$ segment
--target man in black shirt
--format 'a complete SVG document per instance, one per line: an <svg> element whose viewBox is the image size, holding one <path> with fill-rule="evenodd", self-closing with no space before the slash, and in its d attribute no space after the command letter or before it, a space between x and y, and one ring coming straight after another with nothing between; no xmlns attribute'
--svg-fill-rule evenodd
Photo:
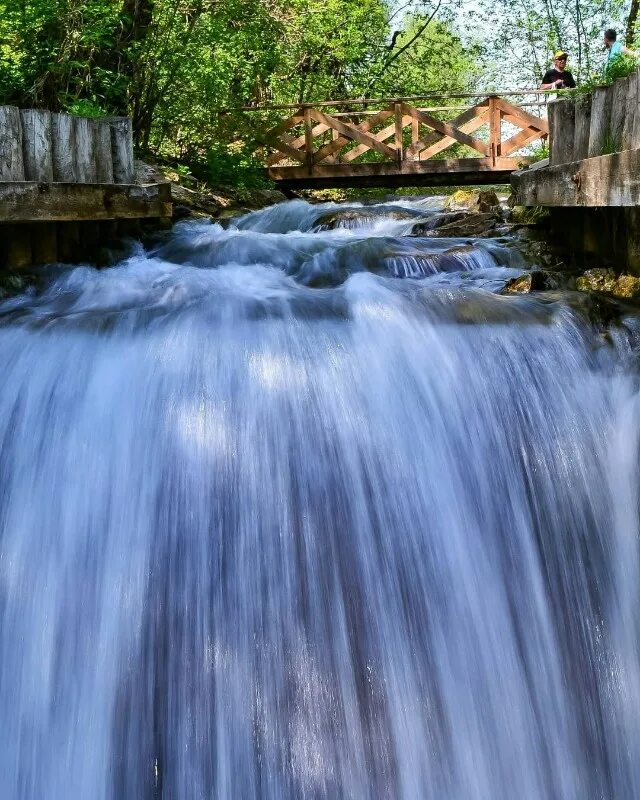
<svg viewBox="0 0 640 800"><path fill-rule="evenodd" d="M558 89L575 88L576 84L571 72L565 70L567 59L567 53L563 51L557 51L554 57L554 68L547 71L544 76L540 88L543 89Z"/></svg>

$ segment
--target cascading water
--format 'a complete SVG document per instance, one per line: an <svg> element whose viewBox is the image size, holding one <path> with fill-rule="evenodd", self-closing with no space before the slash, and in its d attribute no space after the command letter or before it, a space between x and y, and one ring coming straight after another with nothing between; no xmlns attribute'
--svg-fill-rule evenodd
<svg viewBox="0 0 640 800"><path fill-rule="evenodd" d="M0 307L0 790L1 798L150 800L154 798L409 798L441 800L629 800L640 796L640 718L638 505L639 401L631 320L607 342L561 295L504 297L495 293L523 265L510 248L488 240L469 242L405 236L417 219L437 213L429 203L406 202L388 213L380 205L342 227L322 230L319 217L338 208L294 202L249 215L227 230L210 223L184 223L155 254L138 253L110 271L79 268L61 272L44 292L5 301Z"/></svg>

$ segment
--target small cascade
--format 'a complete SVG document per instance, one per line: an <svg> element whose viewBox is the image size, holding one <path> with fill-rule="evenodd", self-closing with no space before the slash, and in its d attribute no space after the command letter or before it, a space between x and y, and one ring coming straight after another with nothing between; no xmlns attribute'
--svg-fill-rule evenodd
<svg viewBox="0 0 640 800"><path fill-rule="evenodd" d="M640 796L640 643L635 611L640 590L638 519L640 413L637 319L622 317L604 338L571 294L504 296L499 292L525 266L513 240L410 236L415 221L439 214L437 198L357 207L294 201L247 215L224 229L213 222L183 222L152 252L139 248L113 269L59 269L45 288L0 303L0 794L8 800L168 800L172 798L373 798L380 800L633 800Z"/></svg>

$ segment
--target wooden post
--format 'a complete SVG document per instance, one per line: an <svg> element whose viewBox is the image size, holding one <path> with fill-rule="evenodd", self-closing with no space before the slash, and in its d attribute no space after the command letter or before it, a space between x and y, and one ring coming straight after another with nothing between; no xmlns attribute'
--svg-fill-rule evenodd
<svg viewBox="0 0 640 800"><path fill-rule="evenodd" d="M52 115L53 173L53 181L58 182L76 182L76 146L74 118L70 114L58 113Z"/></svg>
<svg viewBox="0 0 640 800"><path fill-rule="evenodd" d="M489 110L490 132L489 144L490 148L490 156L492 165L495 169L496 161L500 154L501 130L501 110L496 106L496 97L492 96L489 99Z"/></svg>
<svg viewBox="0 0 640 800"><path fill-rule="evenodd" d="M313 137L312 130L313 124L311 116L311 109L305 106L304 111L304 124L305 146L305 161L309 174L311 174L313 169Z"/></svg>
<svg viewBox="0 0 640 800"><path fill-rule="evenodd" d="M29 225L21 224L12 224L8 225L2 225L1 237L5 240L4 245L0 250L4 251L4 262L3 266L7 269L18 269L27 268L32 265L32 237Z"/></svg>
<svg viewBox="0 0 640 800"><path fill-rule="evenodd" d="M100 239L100 225L99 221L89 220L83 220L79 225L79 235L80 257L82 260L93 261L98 250Z"/></svg>
<svg viewBox="0 0 640 800"><path fill-rule="evenodd" d="M611 104L610 135L610 142L611 146L615 152L619 152L624 149L622 145L625 124L625 120L629 103L628 99L629 89L629 78L618 78L611 86L612 99Z"/></svg>
<svg viewBox="0 0 640 800"><path fill-rule="evenodd" d="M58 260L57 239L57 223L48 222L46 223L36 223L30 226L32 237L32 265L40 265L53 263Z"/></svg>
<svg viewBox="0 0 640 800"><path fill-rule="evenodd" d="M612 93L611 86L595 88L592 93L592 99L589 140L588 157L595 157L605 154L605 151L610 150L610 128Z"/></svg>
<svg viewBox="0 0 640 800"><path fill-rule="evenodd" d="M80 229L78 222L62 222L57 224L58 255L58 259L63 262L73 262L78 258L79 254Z"/></svg>
<svg viewBox="0 0 640 800"><path fill-rule="evenodd" d="M573 156L575 137L575 105L573 96L568 98L555 100L548 104L548 113L550 144L550 165L568 163L574 160Z"/></svg>
<svg viewBox="0 0 640 800"><path fill-rule="evenodd" d="M411 126L412 134L411 142L414 146L419 140L419 122L416 118L412 118Z"/></svg>
<svg viewBox="0 0 640 800"><path fill-rule="evenodd" d="M399 102L394 104L395 120L395 139L394 139L396 154L396 161L399 165L403 158L403 113L402 106Z"/></svg>
<svg viewBox="0 0 640 800"><path fill-rule="evenodd" d="M110 124L111 136L113 183L130 184L134 182L135 168L134 164L132 120L127 117L111 117L106 119Z"/></svg>
<svg viewBox="0 0 640 800"><path fill-rule="evenodd" d="M637 70L629 76L627 90L627 96L625 100L626 106L626 113L621 145L623 150L637 148L640 143L634 139L634 133L636 126L636 119L639 113L638 104L640 100L639 96L639 81L640 75Z"/></svg>
<svg viewBox="0 0 640 800"><path fill-rule="evenodd" d="M76 149L76 162L75 166L77 183L97 183L97 174L94 151L95 151L95 127L90 119L79 117L74 118Z"/></svg>
<svg viewBox="0 0 640 800"><path fill-rule="evenodd" d="M23 140L20 113L18 108L10 106L0 106L0 181L24 181Z"/></svg>
<svg viewBox="0 0 640 800"><path fill-rule="evenodd" d="M113 166L111 144L111 128L110 123L106 120L97 119L93 121L94 129L94 153L96 165L96 175L98 183L114 183Z"/></svg>
<svg viewBox="0 0 640 800"><path fill-rule="evenodd" d="M20 111L23 140L23 154L25 178L27 181L48 182L53 182L52 134L51 129L51 112L43 110L24 109Z"/></svg>
<svg viewBox="0 0 640 800"><path fill-rule="evenodd" d="M588 157L589 143L589 138L591 111L591 95L583 95L574 99L574 138L572 160L581 160Z"/></svg>

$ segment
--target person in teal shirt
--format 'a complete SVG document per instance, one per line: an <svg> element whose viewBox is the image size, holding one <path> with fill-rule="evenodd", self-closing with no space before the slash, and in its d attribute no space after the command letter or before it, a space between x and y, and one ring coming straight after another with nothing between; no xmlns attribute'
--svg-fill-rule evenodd
<svg viewBox="0 0 640 800"><path fill-rule="evenodd" d="M634 52L617 41L617 33L615 29L607 29L604 33L604 44L608 51L607 59L604 68L605 76L615 60L624 55L635 55Z"/></svg>

